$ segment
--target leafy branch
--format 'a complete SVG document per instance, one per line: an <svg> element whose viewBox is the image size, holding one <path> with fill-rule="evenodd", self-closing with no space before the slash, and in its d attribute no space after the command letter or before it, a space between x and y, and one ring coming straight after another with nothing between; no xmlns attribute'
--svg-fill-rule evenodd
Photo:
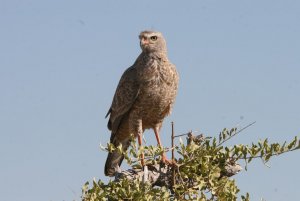
<svg viewBox="0 0 300 201"><path fill-rule="evenodd" d="M143 146L138 148L134 142L126 152L122 151L122 147L114 147L111 143L106 147L106 151L110 151L117 150L123 154L128 164L133 168L116 174L116 179L105 185L101 180L93 182L91 187L88 181L83 188L82 201L111 200L199 200L203 201L224 200L238 200L239 189L235 181L231 177L241 171L241 167L237 162L241 160L246 161L246 167L253 159L260 158L265 162L269 161L273 156L279 155L300 149L300 142L296 136L291 142L277 143L269 143L268 139L261 140L250 145L234 145L232 148L223 144L256 122L253 122L239 131L235 128L222 130L218 137L209 138L204 136L203 134L196 136L190 131L187 135L187 141L185 144L181 139L179 144L169 149L165 149L154 146ZM160 164L161 153L167 150L172 150L177 153L177 157L173 159L176 161L176 166ZM143 169L140 165L139 156L143 151L146 161L146 165ZM251 200L248 193L245 195L241 195L240 199L244 201Z"/></svg>

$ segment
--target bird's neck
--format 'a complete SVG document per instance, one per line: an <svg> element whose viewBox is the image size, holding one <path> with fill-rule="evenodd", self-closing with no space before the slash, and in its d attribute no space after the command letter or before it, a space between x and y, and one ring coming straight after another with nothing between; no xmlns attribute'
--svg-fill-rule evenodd
<svg viewBox="0 0 300 201"><path fill-rule="evenodd" d="M142 52L141 54L144 58L153 59L157 59L163 61L168 61L167 52L158 51L155 51L151 52Z"/></svg>

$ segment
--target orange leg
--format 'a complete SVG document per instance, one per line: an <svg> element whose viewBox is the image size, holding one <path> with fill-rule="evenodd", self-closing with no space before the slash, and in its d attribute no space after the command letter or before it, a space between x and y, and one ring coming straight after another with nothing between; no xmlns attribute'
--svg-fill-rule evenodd
<svg viewBox="0 0 300 201"><path fill-rule="evenodd" d="M142 144L142 134L138 134L138 141L140 147ZM141 156L141 164L143 168L145 166L144 159L144 153L142 153Z"/></svg>
<svg viewBox="0 0 300 201"><path fill-rule="evenodd" d="M162 146L159 134L159 129L158 128L154 128L154 131L158 145L161 147L162 147ZM172 161L168 160L166 157L165 153L163 151L162 157L162 161L163 163L172 164Z"/></svg>

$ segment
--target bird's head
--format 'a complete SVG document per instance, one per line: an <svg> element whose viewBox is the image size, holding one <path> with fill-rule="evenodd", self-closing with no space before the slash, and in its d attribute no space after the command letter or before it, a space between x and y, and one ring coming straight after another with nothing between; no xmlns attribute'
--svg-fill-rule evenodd
<svg viewBox="0 0 300 201"><path fill-rule="evenodd" d="M163 36L160 32L150 31L144 31L140 33L139 37L140 41L140 45L143 52L151 52L166 53L167 51L166 42Z"/></svg>

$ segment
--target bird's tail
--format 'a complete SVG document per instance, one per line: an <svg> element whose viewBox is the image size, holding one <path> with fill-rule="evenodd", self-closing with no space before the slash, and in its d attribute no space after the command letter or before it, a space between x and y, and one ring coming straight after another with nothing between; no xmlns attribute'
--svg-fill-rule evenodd
<svg viewBox="0 0 300 201"><path fill-rule="evenodd" d="M120 170L120 166L124 158L124 156L116 150L115 150L112 152L108 153L107 159L106 160L104 172L106 176L114 176L117 171ZM130 138L122 139L121 141L117 139L117 136L112 134L112 136L110 141L115 147L119 147L117 146L122 145L123 151L126 151L129 146L130 142Z"/></svg>

